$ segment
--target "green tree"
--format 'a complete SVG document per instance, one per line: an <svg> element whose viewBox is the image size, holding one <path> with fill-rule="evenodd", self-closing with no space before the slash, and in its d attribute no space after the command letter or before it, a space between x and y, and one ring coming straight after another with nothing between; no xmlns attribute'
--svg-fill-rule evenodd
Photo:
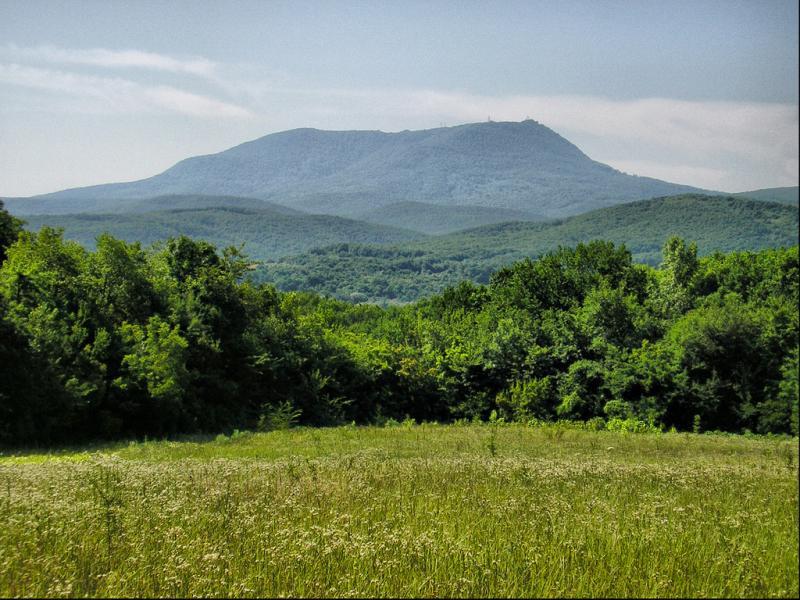
<svg viewBox="0 0 800 600"><path fill-rule="evenodd" d="M587 420L604 414L603 409L610 398L605 384L606 370L600 362L588 360L579 360L572 364L560 380L559 391L561 400L556 409L557 414L562 417L572 419Z"/></svg>
<svg viewBox="0 0 800 600"><path fill-rule="evenodd" d="M5 210L3 201L0 199L0 266L6 258L8 247L15 242L20 232L22 231L23 221L12 216Z"/></svg>
<svg viewBox="0 0 800 600"><path fill-rule="evenodd" d="M582 310L582 315L591 331L592 335L621 348L638 346L648 333L651 326L646 312L635 296L620 288L611 288L605 281L587 293Z"/></svg>
<svg viewBox="0 0 800 600"><path fill-rule="evenodd" d="M501 392L498 396L496 402L502 416L508 420L517 421L526 421L534 418L542 420L551 419L554 415L557 398L553 378L548 377L525 380L518 380L513 382L508 389Z"/></svg>
<svg viewBox="0 0 800 600"><path fill-rule="evenodd" d="M668 239L663 248L663 258L658 286L654 299L654 303L660 315L667 319L672 320L687 312L693 305L694 300L693 289L693 283L699 267L696 243L692 242L687 245L685 241L675 235Z"/></svg>
<svg viewBox="0 0 800 600"><path fill-rule="evenodd" d="M691 415L699 414L705 429L736 430L748 425L747 416L763 398L765 367L769 358L767 349L762 344L763 321L759 315L733 297L721 305L704 307L690 312L676 323L668 334L668 340L674 350L677 362L685 376L681 381L681 392L669 408L666 417L670 423L689 428Z"/></svg>
<svg viewBox="0 0 800 600"><path fill-rule="evenodd" d="M188 377L185 362L188 343L180 334L177 326L171 326L156 315L144 325L125 323L120 327L120 336L127 350L122 360L122 373L114 382L116 387L132 395L144 396L138 407L139 417L145 420L148 430L160 433L177 430L182 415Z"/></svg>

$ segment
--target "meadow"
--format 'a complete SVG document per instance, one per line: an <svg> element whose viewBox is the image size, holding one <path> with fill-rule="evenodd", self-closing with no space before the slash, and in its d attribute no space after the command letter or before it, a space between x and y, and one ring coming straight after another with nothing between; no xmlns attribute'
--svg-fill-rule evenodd
<svg viewBox="0 0 800 600"><path fill-rule="evenodd" d="M291 596L360 597L413 596L798 597L798 445L796 437L591 431L565 424L522 425L497 423L443 425L406 423L388 427L297 428L280 431L166 441L127 442L46 452L20 452L0 454L0 596Z"/></svg>

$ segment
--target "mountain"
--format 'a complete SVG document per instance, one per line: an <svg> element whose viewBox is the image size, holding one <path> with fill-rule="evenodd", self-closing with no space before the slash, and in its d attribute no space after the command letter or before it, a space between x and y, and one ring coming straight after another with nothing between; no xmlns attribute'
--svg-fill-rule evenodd
<svg viewBox="0 0 800 600"><path fill-rule="evenodd" d="M701 255L716 251L753 250L768 247L793 246L798 243L798 209L780 204L729 197L690 194L658 198L615 206L564 219L535 223L505 223L388 247L342 244L266 263L255 274L256 279L271 282L286 290L312 290L350 300L386 303L411 301L437 292L464 279L487 283L492 272L509 263L563 246L570 246L595 239L603 239L626 245L636 260L653 264L660 262L662 246L669 236L677 235L689 241L696 241Z"/></svg>
<svg viewBox="0 0 800 600"><path fill-rule="evenodd" d="M516 221L540 221L546 219L542 216L518 210L464 205L456 206L444 206L408 201L391 204L370 210L358 215L359 220L404 228L429 234L443 234L496 223Z"/></svg>
<svg viewBox="0 0 800 600"><path fill-rule="evenodd" d="M118 214L90 213L59 215L25 215L28 229L36 230L45 225L64 228L66 238L75 240L88 248L93 248L97 236L105 232L130 242L139 241L145 245L179 235L184 235L209 241L219 247L244 244L244 252L253 259L262 260L307 251L315 246L347 242L378 244L402 242L422 238L425 234L328 215L309 215L281 207L276 208L260 201L243 199L229 200L227 206L218 206L219 198L207 197L173 197L168 199L155 199L131 206L134 210ZM169 210L146 210L160 203L173 208ZM188 208L177 208L184 203Z"/></svg>
<svg viewBox="0 0 800 600"><path fill-rule="evenodd" d="M783 187L762 189L732 194L732 196L762 201L775 202L795 206L800 205L800 188L794 186L792 187Z"/></svg>
<svg viewBox="0 0 800 600"><path fill-rule="evenodd" d="M550 129L530 119L522 122L489 122L426 130L391 133L376 131L325 131L313 129L297 129L269 135L215 154L189 158L158 175L138 181L77 188L40 196L45 199L110 201L178 194L241 196L263 199L310 212L353 216L398 202L420 202L443 206L466 205L517 210L550 218L568 216L622 202L701 190L654 179L625 174L586 156L580 149Z"/></svg>

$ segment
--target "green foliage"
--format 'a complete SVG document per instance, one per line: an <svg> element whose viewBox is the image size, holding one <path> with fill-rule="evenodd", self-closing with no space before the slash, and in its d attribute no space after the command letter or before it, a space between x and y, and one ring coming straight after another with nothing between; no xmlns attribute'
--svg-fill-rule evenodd
<svg viewBox="0 0 800 600"><path fill-rule="evenodd" d="M690 285L695 274L698 268L697 251L697 245L693 242L687 245L683 240L676 236L672 236L667 241L664 247L663 255L662 268L665 273L665 277L671 284L680 288L686 288Z"/></svg>
<svg viewBox="0 0 800 600"><path fill-rule="evenodd" d="M692 429L693 433L697 434L701 433L702 429L701 424L701 417L699 414L695 414L693 418L693 422Z"/></svg>
<svg viewBox="0 0 800 600"><path fill-rule="evenodd" d="M255 429L280 429L292 425L385 424L433 421L524 422L570 421L585 428L633 431L668 429L789 434L797 431L798 247L697 257L694 246L676 238L668 240L661 269L635 264L628 248L603 241L581 243L503 267L485 286L465 281L417 304L387 308L354 304L305 292L279 292L270 286L245 280L248 260L236 247L218 252L210 243L179 237L146 249L105 235L98 238L96 251L89 252L51 228L34 233L22 231L0 269L0 443L11 445Z"/></svg>
<svg viewBox="0 0 800 600"><path fill-rule="evenodd" d="M778 380L783 356L797 346L797 326L791 325L792 330L781 328L775 339L769 320L772 316L764 308L745 305L734 294L719 304L710 304L689 313L675 323L667 334L666 340L674 349L675 365L681 375L676 380L679 392L674 401L668 406L666 418L678 426L688 427L687 417L699 413L704 429L758 429L763 419L770 420L768 405L773 387L765 383ZM787 417L781 430L788 431L790 422Z"/></svg>
<svg viewBox="0 0 800 600"><path fill-rule="evenodd" d="M633 410L630 404L621 400L611 400L603 406L603 411L610 420L619 419L627 419L633 416Z"/></svg>
<svg viewBox="0 0 800 600"><path fill-rule="evenodd" d="M531 419L550 419L554 414L555 396L553 386L553 380L550 376L536 379L514 381L508 389L501 392L497 397L496 403L505 418L516 421L525 422Z"/></svg>
<svg viewBox="0 0 800 600"><path fill-rule="evenodd" d="M630 433L660 433L661 429L654 425L632 417L610 417L605 426L607 431Z"/></svg>
<svg viewBox="0 0 800 600"><path fill-rule="evenodd" d="M11 215L4 207L4 203L0 199L0 266L6 258L7 253L7 249L17 238L22 228L24 222Z"/></svg>
<svg viewBox="0 0 800 600"><path fill-rule="evenodd" d="M217 205L199 206L168 210L163 206L145 212L26 215L29 229L37 230L44 226L63 228L66 237L77 241L89 249L94 249L98 235L107 233L126 241L147 244L164 241L179 235L206 240L219 247L243 244L249 255L258 260L273 259L310 250L316 247L343 242L368 243L372 244L399 243L422 238L424 234L394 227L327 215L311 215L295 211L287 214L285 209L277 209L265 204L263 208L256 205L239 206L226 198L217 199Z"/></svg>
<svg viewBox="0 0 800 600"><path fill-rule="evenodd" d="M301 415L303 411L295 409L289 401L284 401L275 406L264 405L263 411L258 420L257 427L258 431L272 431L288 429L296 423Z"/></svg>
<svg viewBox="0 0 800 600"><path fill-rule="evenodd" d="M733 194L733 196L762 201L769 202L773 202L795 206L800 202L800 195L798 186L786 187L771 188L755 190Z"/></svg>
<svg viewBox="0 0 800 600"><path fill-rule="evenodd" d="M776 406L767 411L764 419L765 423L763 430L768 431L786 431L786 425L783 418L788 412L789 430L793 435L797 436L799 432L798 419L798 399L800 395L800 387L798 383L798 349L796 348L785 359L781 369L782 376L776 396Z"/></svg>
<svg viewBox="0 0 800 600"><path fill-rule="evenodd" d="M695 241L698 255L745 250L751 251L798 244L798 207L735 198L704 196L693 194L633 202L553 221L533 223L503 223L391 246L368 246L349 243L314 249L306 253L266 262L251 274L257 281L269 281L284 290L310 290L355 302L377 302L387 304L414 301L437 293L464 280L486 284L493 274L514 262L550 253L561 245L571 246L600 239L624 245L636 261L656 266L661 261L661 247L673 236ZM690 243L686 248L669 248L667 261L688 260L681 268L676 285L681 285L692 267ZM673 257L675 251L684 253Z"/></svg>
<svg viewBox="0 0 800 600"><path fill-rule="evenodd" d="M158 316L150 317L146 326L124 323L120 329L121 341L128 346L129 351L122 359L123 371L127 377L121 378L120 387L128 385L125 378L145 385L150 397L158 404L179 404L184 394L188 376L185 366L185 353L189 343L180 335L178 326L171 327Z"/></svg>
<svg viewBox="0 0 800 600"><path fill-rule="evenodd" d="M473 206L460 204L455 206L428 204L419 202L405 201L375 208L357 215L359 219L368 222L397 227L434 235L453 232L497 223L527 221L543 221L546 217L523 210L517 210L498 207Z"/></svg>

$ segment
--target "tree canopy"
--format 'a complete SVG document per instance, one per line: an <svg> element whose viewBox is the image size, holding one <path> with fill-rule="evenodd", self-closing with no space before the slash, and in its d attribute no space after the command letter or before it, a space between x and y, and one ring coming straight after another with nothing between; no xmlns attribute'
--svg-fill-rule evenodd
<svg viewBox="0 0 800 600"><path fill-rule="evenodd" d="M635 264L626 246L600 240L557 249L538 258L519 261L495 272L487 285L464 282L414 304L388 308L350 303L305 292L278 292L274 287L244 280L248 259L233 247L220 252L209 243L181 237L146 248L102 234L91 252L46 226L36 233L20 231L18 223L0 210L0 247L3 253L0 280L0 444L28 444L219 431L264 426L282 413L310 425L412 418L419 420L487 419L493 413L511 421L567 419L643 423L650 427L798 434L798 247L698 256L696 246L677 238L668 239L659 267Z"/></svg>

